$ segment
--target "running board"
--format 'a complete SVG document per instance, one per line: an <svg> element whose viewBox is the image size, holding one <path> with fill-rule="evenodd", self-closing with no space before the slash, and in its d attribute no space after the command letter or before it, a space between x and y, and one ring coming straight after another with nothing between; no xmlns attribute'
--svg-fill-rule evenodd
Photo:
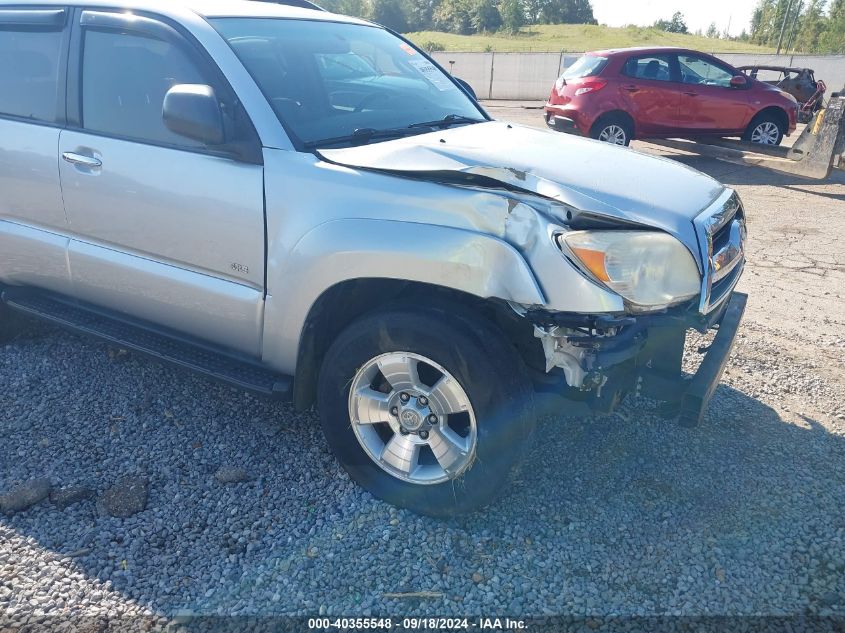
<svg viewBox="0 0 845 633"><path fill-rule="evenodd" d="M289 400L292 392L292 378L272 371L254 362L221 352L201 343L181 338L177 335L158 331L149 326L136 323L122 317L62 300L36 291L6 289L2 294L2 301L11 308L72 330L86 334L156 359L197 372L213 379L250 391Z"/></svg>

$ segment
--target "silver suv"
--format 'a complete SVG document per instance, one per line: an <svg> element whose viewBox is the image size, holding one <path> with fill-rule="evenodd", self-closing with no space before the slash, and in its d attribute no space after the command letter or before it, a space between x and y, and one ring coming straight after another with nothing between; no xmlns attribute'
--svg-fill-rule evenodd
<svg viewBox="0 0 845 633"><path fill-rule="evenodd" d="M0 331L13 335L18 312L29 313L254 391L289 399L301 410L317 404L328 443L352 478L379 497L422 513L446 515L474 510L493 498L517 463L539 412L609 412L631 391L662 399L683 423L697 423L722 373L744 308L745 296L733 292L744 263L745 220L738 196L709 177L676 163L605 144L492 121L465 84L453 78L413 44L377 25L320 11L245 0L186 3L153 0L0 2ZM680 371L686 332L717 327L718 333L695 376Z"/></svg>

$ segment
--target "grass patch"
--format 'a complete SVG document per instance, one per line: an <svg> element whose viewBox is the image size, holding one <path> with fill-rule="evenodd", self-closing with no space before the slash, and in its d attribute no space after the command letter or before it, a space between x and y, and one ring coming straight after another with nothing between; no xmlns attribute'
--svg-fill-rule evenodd
<svg viewBox="0 0 845 633"><path fill-rule="evenodd" d="M418 45L434 44L446 51L475 52L493 51L498 52L581 52L593 50L639 46L677 46L708 52L748 52L773 53L773 49L744 42L708 38L699 36L670 33L653 28L632 26L619 28L591 25L562 24L558 25L533 25L526 27L518 34L513 36L501 33L473 35L469 36L430 31L411 33L407 36Z"/></svg>

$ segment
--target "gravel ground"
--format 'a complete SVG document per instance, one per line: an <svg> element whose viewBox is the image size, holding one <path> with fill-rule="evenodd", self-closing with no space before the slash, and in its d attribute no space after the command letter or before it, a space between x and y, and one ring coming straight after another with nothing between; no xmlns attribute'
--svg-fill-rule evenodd
<svg viewBox="0 0 845 633"><path fill-rule="evenodd" d="M40 325L0 351L0 492L34 478L48 478L54 488L77 487L66 509L47 499L26 510L0 518L0 613L11 623L42 615L312 614L639 615L845 614L845 265L841 244L845 231L845 177L822 185L690 157L680 158L738 187L748 209L752 245L742 289L751 293L748 313L724 379L703 425L690 431L660 417L651 401L630 398L616 416L543 420L525 466L495 505L475 516L445 522L422 518L372 499L349 480L328 452L316 416L232 390L99 343ZM147 508L126 518L111 518L103 502L114 485L130 486ZM429 592L425 598L390 597L410 592ZM699 340L689 341L691 368Z"/></svg>

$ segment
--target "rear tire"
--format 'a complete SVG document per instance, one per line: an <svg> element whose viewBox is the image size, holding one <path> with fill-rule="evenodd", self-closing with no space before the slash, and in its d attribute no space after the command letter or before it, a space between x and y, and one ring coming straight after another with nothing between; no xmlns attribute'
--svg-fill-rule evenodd
<svg viewBox="0 0 845 633"><path fill-rule="evenodd" d="M517 465L534 426L533 390L520 357L497 328L480 317L449 308L400 306L360 318L339 335L326 354L318 380L318 403L322 425L329 445L351 478L378 498L421 514L443 517L469 513L489 503L498 494Z"/></svg>
<svg viewBox="0 0 845 633"><path fill-rule="evenodd" d="M780 145L786 130L782 118L771 112L763 112L754 117L742 137L742 141L772 146Z"/></svg>
<svg viewBox="0 0 845 633"><path fill-rule="evenodd" d="M619 114L610 114L601 117L595 122L590 131L591 138L615 145L629 146L633 138L633 126L628 118Z"/></svg>

